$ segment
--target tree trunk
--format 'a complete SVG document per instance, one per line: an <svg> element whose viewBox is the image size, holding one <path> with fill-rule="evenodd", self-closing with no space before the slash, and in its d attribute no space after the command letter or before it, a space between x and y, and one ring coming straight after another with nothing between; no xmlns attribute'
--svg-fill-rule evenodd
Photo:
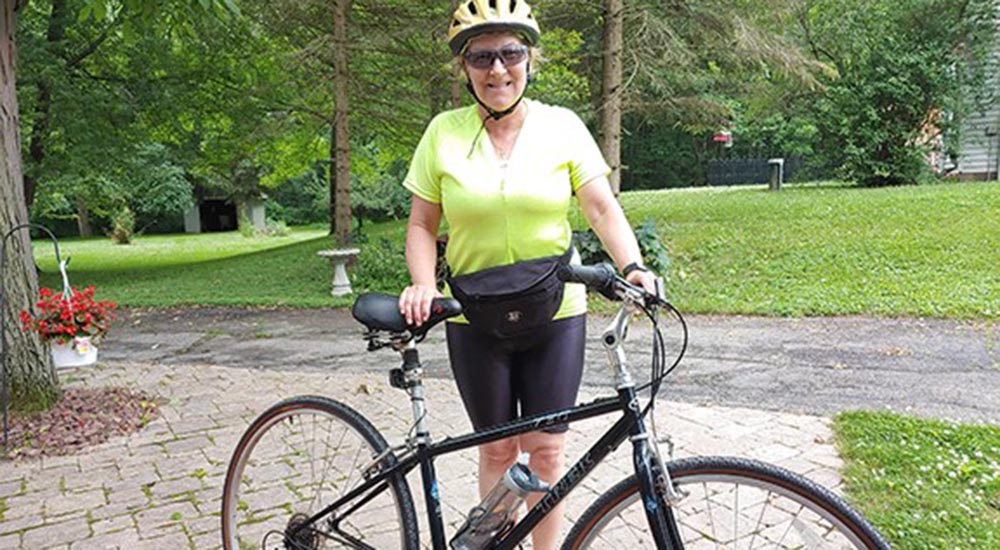
<svg viewBox="0 0 1000 550"><path fill-rule="evenodd" d="M334 89L335 97L333 155L331 171L331 181L333 185L333 192L331 198L331 208L333 215L333 223L332 232L339 245L346 243L351 227L350 182L350 153L348 119L349 114L348 89L347 21L350 8L350 0L335 0L334 5L334 60L335 68Z"/></svg>
<svg viewBox="0 0 1000 550"><path fill-rule="evenodd" d="M45 140L50 128L51 94L52 84L48 75L42 75L39 82L36 96L34 121L32 125L28 148L29 157L38 174L45 157ZM46 38L50 49L54 50L65 37L66 13L66 0L52 0L52 3ZM24 192L25 202L29 210L33 202L36 183L34 177L24 176Z"/></svg>
<svg viewBox="0 0 1000 550"><path fill-rule="evenodd" d="M78 231L80 237L93 237L93 232L89 217L89 210L87 205L81 197L77 197L76 202Z"/></svg>
<svg viewBox="0 0 1000 550"><path fill-rule="evenodd" d="M330 132L330 149L329 154L330 160L328 177L329 201L328 219L330 228L330 236L336 236L336 209L337 205L336 162L336 153L337 149L336 134L336 125L332 124Z"/></svg>
<svg viewBox="0 0 1000 550"><path fill-rule="evenodd" d="M58 380L47 348L35 332L21 333L17 311L33 304L36 299L38 287L30 240L26 231L18 231L4 245L3 300L3 343L6 354L6 370L12 403L15 408L40 408L50 406L58 395ZM15 87L16 70L15 66L16 50L14 35L16 24L16 0L2 0L0 11L0 146L3 154L0 160L0 229L5 234L13 227L28 221L23 192L23 187L18 112Z"/></svg>
<svg viewBox="0 0 1000 550"><path fill-rule="evenodd" d="M603 33L603 68L602 105L600 114L601 136L601 149L611 168L609 178L614 195L618 195L620 191L620 160L622 101L622 68L621 57L623 45L623 0L604 0L605 14Z"/></svg>

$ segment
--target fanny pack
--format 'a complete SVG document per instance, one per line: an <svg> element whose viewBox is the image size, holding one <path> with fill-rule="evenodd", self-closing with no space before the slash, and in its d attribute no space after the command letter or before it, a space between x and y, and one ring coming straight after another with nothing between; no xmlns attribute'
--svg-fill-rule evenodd
<svg viewBox="0 0 1000 550"><path fill-rule="evenodd" d="M462 305L463 313L471 325L497 337L508 338L532 331L551 321L562 303L564 284L556 275L559 266L568 264L574 251L572 243L563 255L534 259L486 269L472 273L446 278L452 294Z"/></svg>

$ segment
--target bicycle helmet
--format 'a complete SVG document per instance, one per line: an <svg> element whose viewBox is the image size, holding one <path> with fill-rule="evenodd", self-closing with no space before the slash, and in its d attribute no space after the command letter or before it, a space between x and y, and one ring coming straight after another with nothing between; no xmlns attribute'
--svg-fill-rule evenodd
<svg viewBox="0 0 1000 550"><path fill-rule="evenodd" d="M457 56L461 54L469 40L478 35L495 32L512 32L522 37L530 47L536 45L541 37L539 27L531 12L531 7L523 0L464 0L454 12L453 19L448 31L448 42L453 54Z"/></svg>

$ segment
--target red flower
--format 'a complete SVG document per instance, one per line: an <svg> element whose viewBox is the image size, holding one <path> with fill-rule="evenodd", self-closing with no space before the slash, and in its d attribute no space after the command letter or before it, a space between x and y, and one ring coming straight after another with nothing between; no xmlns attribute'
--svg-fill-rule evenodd
<svg viewBox="0 0 1000 550"><path fill-rule="evenodd" d="M34 304L38 315L33 315L27 310L19 313L23 331L35 330L45 339L56 339L66 342L77 336L87 336L99 339L108 329L115 316L116 303L106 301L97 301L93 299L96 290L92 285L81 291L75 288L72 289L68 298L44 288L39 291L40 300Z"/></svg>

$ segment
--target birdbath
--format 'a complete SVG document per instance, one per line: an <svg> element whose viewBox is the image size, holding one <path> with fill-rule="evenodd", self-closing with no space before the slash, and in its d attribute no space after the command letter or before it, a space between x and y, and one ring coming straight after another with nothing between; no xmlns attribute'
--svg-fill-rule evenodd
<svg viewBox="0 0 1000 550"><path fill-rule="evenodd" d="M346 266L347 262L356 257L360 250L356 248L321 250L316 254L330 260L334 270L331 295L336 296L340 296L352 293L351 285L346 270Z"/></svg>

